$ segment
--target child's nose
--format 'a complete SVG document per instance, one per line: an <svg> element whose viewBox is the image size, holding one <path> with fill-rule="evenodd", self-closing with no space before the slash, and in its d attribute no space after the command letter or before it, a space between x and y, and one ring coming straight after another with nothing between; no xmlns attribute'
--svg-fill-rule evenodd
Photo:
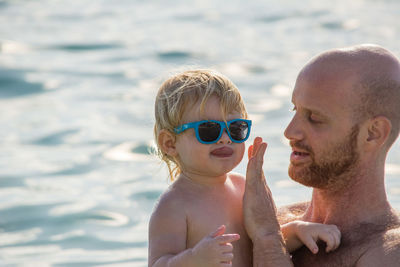
<svg viewBox="0 0 400 267"><path fill-rule="evenodd" d="M224 129L220 139L219 138L218 143L224 144L228 144L232 143L232 141L229 136L226 130L227 129Z"/></svg>

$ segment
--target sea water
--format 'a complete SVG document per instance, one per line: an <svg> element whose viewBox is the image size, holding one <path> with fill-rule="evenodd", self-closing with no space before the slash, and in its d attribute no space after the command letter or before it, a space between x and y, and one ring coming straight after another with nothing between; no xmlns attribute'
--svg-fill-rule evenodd
<svg viewBox="0 0 400 267"><path fill-rule="evenodd" d="M297 73L312 56L328 49L362 43L378 43L400 56L400 5L399 1L347 0L325 1L310 0L300 1L224 1L198 0L150 1L128 0L103 1L83 0L77 1L43 0L33 1L0 1L0 266L147 266L147 230L150 213L158 197L169 184L165 167L148 152L152 144L153 105L156 92L162 81L171 74L187 68L212 68L228 76L240 89L253 122L253 130L249 142L259 135L269 143L264 169L277 206L310 199L310 190L291 181L287 175L290 148L282 134L292 115L290 97ZM395 208L400 209L400 145L397 141L388 156L386 170L386 187L389 199ZM234 171L245 173L245 159Z"/></svg>

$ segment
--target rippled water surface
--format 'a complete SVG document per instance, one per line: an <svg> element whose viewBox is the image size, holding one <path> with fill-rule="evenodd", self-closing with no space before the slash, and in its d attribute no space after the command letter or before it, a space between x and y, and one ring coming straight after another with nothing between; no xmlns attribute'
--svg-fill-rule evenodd
<svg viewBox="0 0 400 267"><path fill-rule="evenodd" d="M396 1L315 1L240 1L143 1L135 0L97 1L60 1L56 0L22 1L0 1L0 266L147 266L147 224L154 203L168 184L165 167L147 152L152 142L153 104L156 91L162 80L170 74L188 67L213 68L230 77L241 91L254 123L252 136L261 135L270 143L265 168L271 188L278 205L308 199L311 192L288 179L286 172L290 150L283 136L283 131L290 119L290 95L297 73L310 57L326 49L360 43L379 43L400 56L400 3ZM400 209L400 145L397 141L388 157L386 185L389 198L395 208ZM245 173L244 161L235 171Z"/></svg>

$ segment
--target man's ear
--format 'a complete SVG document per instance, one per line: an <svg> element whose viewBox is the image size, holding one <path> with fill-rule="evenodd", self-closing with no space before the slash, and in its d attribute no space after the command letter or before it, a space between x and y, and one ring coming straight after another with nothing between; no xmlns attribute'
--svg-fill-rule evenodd
<svg viewBox="0 0 400 267"><path fill-rule="evenodd" d="M389 137L391 130L392 126L390 120L384 116L378 116L372 119L371 119L369 123L368 124L367 144L370 146L376 146L380 147L386 143Z"/></svg>
<svg viewBox="0 0 400 267"><path fill-rule="evenodd" d="M157 140L158 142L158 144L163 153L173 157L177 156L177 153L175 145L175 141L176 139L174 134L173 134L169 131L165 129L164 129L159 132Z"/></svg>

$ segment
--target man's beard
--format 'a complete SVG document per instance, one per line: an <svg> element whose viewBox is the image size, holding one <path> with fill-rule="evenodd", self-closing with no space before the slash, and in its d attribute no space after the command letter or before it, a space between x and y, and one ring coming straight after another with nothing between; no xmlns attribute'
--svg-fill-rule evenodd
<svg viewBox="0 0 400 267"><path fill-rule="evenodd" d="M347 185L353 176L354 170L359 158L359 155L356 150L357 146L357 138L359 131L359 127L357 124L352 127L351 132L345 139L345 140L333 146L327 148L325 153L323 154L323 158L317 162L314 155L315 155L310 147L299 142L291 142L291 146L297 148L307 151L311 157L312 163L308 166L304 167L289 165L289 176L295 181L307 186L322 189L340 189ZM296 168L301 168L301 171L295 171Z"/></svg>

